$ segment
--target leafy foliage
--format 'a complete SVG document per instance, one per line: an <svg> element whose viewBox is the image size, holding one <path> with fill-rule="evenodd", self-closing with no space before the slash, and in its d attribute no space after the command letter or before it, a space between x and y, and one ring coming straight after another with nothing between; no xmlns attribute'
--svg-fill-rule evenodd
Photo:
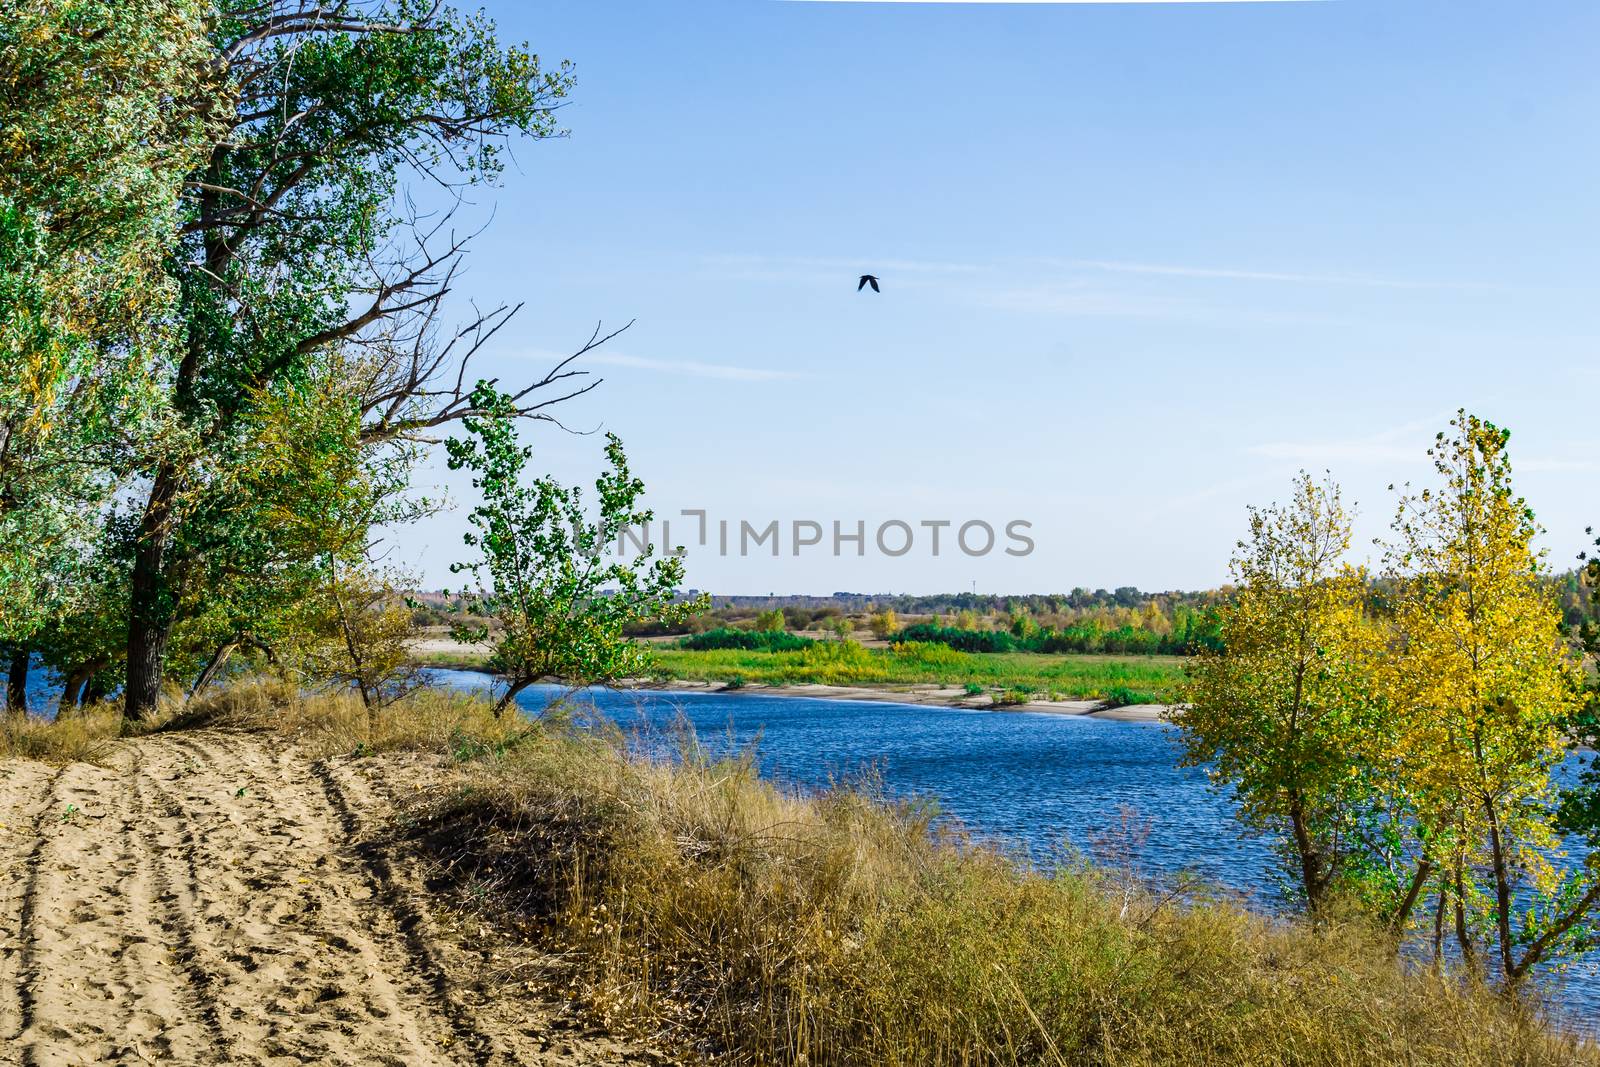
<svg viewBox="0 0 1600 1067"><path fill-rule="evenodd" d="M95 518L128 473L127 447L148 439L159 413L146 376L153 359L174 341L165 317L177 292L159 267L176 240L178 190L183 174L200 156L214 127L210 117L221 101L201 23L206 5L187 0L0 0L0 641L24 645L72 601L95 539Z"/></svg>
<svg viewBox="0 0 1600 1067"><path fill-rule="evenodd" d="M1336 485L1317 483L1302 473L1290 505L1250 511L1250 537L1240 543L1232 566L1237 598L1221 612L1226 648L1202 652L1191 664L1187 708L1180 721L1186 764L1205 767L1214 781L1231 785L1241 818L1254 830L1277 834L1296 892L1315 910L1322 910L1341 885L1366 873L1362 851L1377 791L1370 757L1382 717L1368 686L1365 660L1373 635L1364 611L1365 577L1342 560L1350 546L1350 524Z"/></svg>
<svg viewBox="0 0 1600 1067"><path fill-rule="evenodd" d="M511 398L480 381L472 403L482 413L462 420L470 436L447 441L450 468L470 470L483 501L472 510L466 543L480 552L478 560L452 566L477 578L485 611L497 620L489 666L507 685L496 707L502 711L522 689L542 678L556 678L580 686L648 673L649 650L623 635L626 625L655 618L678 620L704 607L704 600L684 601L676 596L684 565L679 555L653 559L653 545L631 559L604 557L624 529L649 523L654 515L639 504L644 484L630 473L620 439L608 434L605 452L608 469L595 480L595 514L590 518L580 488L564 486L549 478L525 479L532 449L517 443Z"/></svg>
<svg viewBox="0 0 1600 1067"><path fill-rule="evenodd" d="M1531 509L1513 492L1506 431L1461 411L1431 449L1438 484L1401 494L1385 559L1380 617L1365 610L1361 575L1335 566L1348 543L1348 526L1334 492L1302 479L1292 508L1252 514L1252 536L1235 565L1241 582L1236 603L1224 613L1224 649L1197 660L1183 729L1191 762L1215 761L1215 776L1235 789L1246 823L1259 830L1284 829L1285 848L1299 861L1301 890L1316 909L1340 882L1402 930L1417 911L1431 906L1436 957L1448 922L1468 968L1514 989L1535 969L1597 946L1600 854L1594 851L1592 781L1563 793L1554 772L1593 730L1557 597L1531 544L1538 530ZM1587 833L1590 851L1579 863L1564 855L1562 831Z"/></svg>
<svg viewBox="0 0 1600 1067"><path fill-rule="evenodd" d="M406 177L420 177L448 188L494 180L508 136L555 136L554 107L571 85L568 70L544 71L527 49L501 46L488 19L413 0L341 4L336 18L301 0L228 0L207 23L212 64L225 74L233 105L185 182L177 207L182 241L167 261L178 295L175 317L180 343L152 369L170 425L140 463L140 493L130 503L132 552L127 643L127 701L130 714L148 714L167 672L194 663L185 642L232 641L235 618L282 619L330 553L352 566L365 546L349 532L382 520L386 495L403 483L385 476L408 461L407 436L467 411L458 395L433 386L429 323L463 246L429 231L399 193ZM317 406L316 438L301 445L292 505L279 491L285 482L258 476L286 410ZM192 594L249 573L256 581L220 611ZM331 478L340 467L379 471L381 477ZM296 514L287 539L273 536L286 507Z"/></svg>
<svg viewBox="0 0 1600 1067"><path fill-rule="evenodd" d="M680 648L702 651L725 649L771 651L791 651L803 649L815 643L813 639L779 630L743 630L728 628L720 628L683 638L677 643Z"/></svg>
<svg viewBox="0 0 1600 1067"><path fill-rule="evenodd" d="M1531 543L1538 530L1532 511L1512 490L1507 431L1462 412L1430 451L1441 485L1401 497L1387 563L1397 593L1394 608L1398 652L1383 659L1385 685L1398 724L1392 768L1416 823L1420 850L1439 867L1435 906L1453 909L1463 954L1475 961L1475 940L1487 940L1502 980L1515 985L1539 962L1593 945L1588 918L1600 896L1600 867L1565 871L1552 860L1561 851L1554 814L1560 794L1551 774L1572 748L1574 723L1580 711L1579 674L1568 652L1562 621Z"/></svg>

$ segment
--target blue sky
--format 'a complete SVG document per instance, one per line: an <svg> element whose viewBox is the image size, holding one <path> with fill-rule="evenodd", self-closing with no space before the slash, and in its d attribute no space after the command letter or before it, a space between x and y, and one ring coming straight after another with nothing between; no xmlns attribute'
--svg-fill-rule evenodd
<svg viewBox="0 0 1600 1067"><path fill-rule="evenodd" d="M1586 0L1075 5L802 3L777 1L587 3L489 4L503 35L578 66L568 139L520 146L502 188L475 197L494 222L478 240L460 291L480 302L527 301L523 312L483 355L483 371L517 379L581 342L597 322L637 324L587 362L605 384L561 413L572 427L618 432L662 515L694 507L716 520L783 523L781 554L722 555L674 526L674 541L689 540L689 585L721 592L1063 591L1075 586L1210 587L1222 581L1248 505L1283 497L1297 469L1331 469L1360 507L1363 546L1392 515L1390 483L1427 477L1425 447L1459 405L1511 428L1519 484L1547 528L1552 561L1565 568L1600 515L1600 81L1593 62L1600 7ZM931 553L925 535L897 558L871 547L872 530L889 520L1031 522L1031 555ZM449 491L457 508L393 535L394 555L432 586L449 585L471 490L434 461L422 478ZM543 468L570 480L593 480L602 442L536 427L527 433ZM867 554L790 549L792 520L867 524ZM857 273L879 274L883 293L855 292Z"/></svg>

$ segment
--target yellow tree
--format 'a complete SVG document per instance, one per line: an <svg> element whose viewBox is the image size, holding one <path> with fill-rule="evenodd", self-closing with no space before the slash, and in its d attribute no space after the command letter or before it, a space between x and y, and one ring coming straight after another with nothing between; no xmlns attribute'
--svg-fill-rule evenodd
<svg viewBox="0 0 1600 1067"><path fill-rule="evenodd" d="M1584 946L1600 887L1593 861L1577 872L1560 863L1554 813L1560 795L1550 773L1569 755L1581 680L1567 647L1553 591L1540 582L1543 563L1531 545L1538 529L1528 505L1513 493L1506 431L1461 411L1430 451L1441 485L1402 495L1386 560L1394 596L1395 647L1383 674L1397 727L1393 767L1413 809L1416 830L1437 863L1435 945L1441 939L1447 909L1468 966L1482 970L1475 945L1487 939L1503 983L1514 987L1540 962Z"/></svg>
<svg viewBox="0 0 1600 1067"><path fill-rule="evenodd" d="M1231 787L1244 823L1278 838L1289 872L1313 914L1325 908L1333 894L1373 867L1366 855L1375 786L1366 755L1373 747L1370 736L1379 725L1365 681L1372 631L1364 610L1366 584L1363 572L1343 561L1350 545L1350 522L1336 485L1316 482L1302 472L1290 505L1251 510L1249 537L1239 543L1232 569L1237 586L1233 601L1223 610L1223 649L1202 653L1189 665L1188 706L1180 721L1187 765L1206 765L1215 784Z"/></svg>

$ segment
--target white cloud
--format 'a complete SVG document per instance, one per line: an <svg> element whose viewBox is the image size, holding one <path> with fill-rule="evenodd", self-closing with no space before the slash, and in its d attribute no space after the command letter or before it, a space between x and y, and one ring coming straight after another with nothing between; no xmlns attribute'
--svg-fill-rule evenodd
<svg viewBox="0 0 1600 1067"><path fill-rule="evenodd" d="M583 356L582 363L646 370L677 375L740 382L763 382L793 380L803 376L798 373L780 370L710 363L688 360L661 360L608 352L597 352Z"/></svg>
<svg viewBox="0 0 1600 1067"><path fill-rule="evenodd" d="M1284 441L1270 442L1250 447L1247 451L1251 454L1273 459L1289 460L1317 467L1326 466L1334 462L1355 463L1401 463L1416 462L1426 458L1426 450L1436 432L1447 424L1449 415L1414 422L1372 435L1340 440L1316 441Z"/></svg>
<svg viewBox="0 0 1600 1067"><path fill-rule="evenodd" d="M1489 287L1468 283L1451 283L1423 282L1357 275L1307 273L1196 266L1096 260L1070 260L1061 262L1063 266L1114 273L1164 277L1312 285L1330 285L1402 289L1481 289Z"/></svg>

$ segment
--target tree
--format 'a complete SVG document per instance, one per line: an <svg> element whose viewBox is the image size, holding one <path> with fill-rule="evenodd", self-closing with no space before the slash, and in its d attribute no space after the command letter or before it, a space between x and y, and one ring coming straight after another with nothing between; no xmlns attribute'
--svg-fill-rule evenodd
<svg viewBox="0 0 1600 1067"><path fill-rule="evenodd" d="M407 644L417 631L412 607L391 579L361 568L343 569L335 556L326 559L321 590L304 604L304 613L295 624L302 644L295 654L301 668L310 679L356 690L369 712L391 703L422 685L421 671Z"/></svg>
<svg viewBox="0 0 1600 1067"><path fill-rule="evenodd" d="M155 705L175 637L188 622L203 571L244 569L219 556L248 543L222 503L260 453L252 443L259 405L280 400L316 377L336 374L361 421L347 447L371 453L425 439L429 430L472 413L463 365L516 310L499 308L440 339L437 318L467 241L450 230L449 213L428 215L400 194L405 180L418 180L445 193L497 177L503 144L512 136L558 136L554 113L572 85L568 67L546 71L525 47L502 47L489 20L418 0L344 2L330 7L305 0L226 0L208 24L214 65L234 99L203 159L185 178L180 204L182 245L169 260L180 298L174 319L180 343L155 376L171 418L160 444L142 462L129 581L126 706L129 715L147 714ZM539 391L576 375L563 364L515 394L518 415L545 419L544 408L589 386L554 396ZM330 546L306 544L297 564L308 568Z"/></svg>
<svg viewBox="0 0 1600 1067"><path fill-rule="evenodd" d="M1576 745L1590 753L1576 783L1562 793L1559 826L1564 833L1583 836L1591 850L1600 849L1600 754L1600 707L1600 678L1590 682L1585 706L1578 716L1574 731ZM1591 556L1586 553L1579 556L1583 564L1580 572L1594 606L1600 615L1600 554ZM1585 622L1580 632L1582 647L1589 656L1600 659L1600 624ZM1596 538L1595 547L1600 549L1600 538ZM1596 532L1591 528L1585 532L1592 536Z"/></svg>
<svg viewBox="0 0 1600 1067"><path fill-rule="evenodd" d="M785 630L785 620L783 611L779 609L773 609L758 614L754 624L754 629L759 632L776 632Z"/></svg>
<svg viewBox="0 0 1600 1067"><path fill-rule="evenodd" d="M576 688L645 673L649 660L647 647L627 639L624 628L651 620L673 625L708 606L706 597L684 602L676 594L685 569L680 554L653 559L653 546L628 560L604 555L626 529L648 525L654 513L640 507L644 484L630 474L620 439L608 433L605 454L608 468L595 482L595 515L588 515L581 490L543 477L524 483L532 449L518 444L514 425L515 399L480 381L471 401L477 413L461 420L470 437L447 441L450 469L468 469L483 500L471 511L466 544L478 550L479 559L453 565L454 572L470 572L479 583L480 613L492 615L496 624L488 667L506 683L495 709L500 715L522 690L542 678L557 678ZM461 632L465 640L481 640L485 634Z"/></svg>
<svg viewBox="0 0 1600 1067"><path fill-rule="evenodd" d="M886 640L899 631L899 626L896 614L892 609L873 613L869 620L869 627L874 636L881 640Z"/></svg>
<svg viewBox="0 0 1600 1067"><path fill-rule="evenodd" d="M159 423L157 399L147 387L149 367L173 341L167 316L177 291L158 269L177 238L179 183L209 142L224 95L204 34L205 4L189 0L0 0L0 643L11 650L12 705L19 705L30 652L40 631L68 605L86 577L80 565L91 553L100 510L122 484L130 467L127 450Z"/></svg>
<svg viewBox="0 0 1600 1067"><path fill-rule="evenodd" d="M1240 542L1231 568L1238 589L1234 601L1222 610L1222 648L1200 651L1189 668L1188 707L1179 721L1186 765L1206 766L1214 782L1231 787L1246 825L1277 836L1296 889L1314 915L1324 910L1336 892L1371 872L1365 841L1377 790L1368 758L1381 723L1365 681L1365 651L1372 644L1372 628L1364 611L1365 575L1345 561L1352 529L1337 486L1300 475L1291 504L1250 511L1250 537Z"/></svg>
<svg viewBox="0 0 1600 1067"><path fill-rule="evenodd" d="M1437 940L1449 910L1463 955L1473 969L1485 969L1477 945L1486 940L1502 983L1517 987L1537 964L1594 945L1593 911L1600 898L1600 866L1592 852L1583 868L1565 870L1552 860L1560 851L1556 813L1561 794L1551 775L1571 751L1580 714L1579 673L1567 649L1561 617L1532 542L1538 531L1532 512L1512 488L1507 431L1461 411L1429 451L1441 484L1401 496L1386 559L1397 640L1383 679L1398 728L1394 774L1405 793L1424 846L1437 863L1435 927Z"/></svg>

